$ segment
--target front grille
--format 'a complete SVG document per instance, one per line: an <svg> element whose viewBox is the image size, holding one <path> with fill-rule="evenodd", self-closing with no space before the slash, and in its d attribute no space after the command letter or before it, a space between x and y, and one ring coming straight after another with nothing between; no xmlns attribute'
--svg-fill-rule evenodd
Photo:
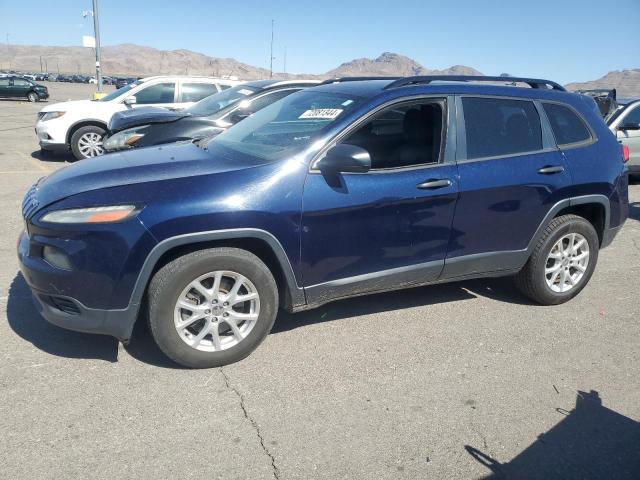
<svg viewBox="0 0 640 480"><path fill-rule="evenodd" d="M25 220L29 220L30 218L37 209L39 205L37 196L38 190L38 181L28 190L24 197L22 204L22 214Z"/></svg>
<svg viewBox="0 0 640 480"><path fill-rule="evenodd" d="M80 309L73 300L64 297L52 296L48 296L47 300L50 305L59 310L70 315L80 315Z"/></svg>

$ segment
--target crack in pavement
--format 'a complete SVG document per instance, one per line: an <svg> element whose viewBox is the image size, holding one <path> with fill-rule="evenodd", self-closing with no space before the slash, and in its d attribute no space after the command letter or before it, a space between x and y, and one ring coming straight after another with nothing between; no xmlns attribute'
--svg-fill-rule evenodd
<svg viewBox="0 0 640 480"><path fill-rule="evenodd" d="M223 377L227 389L234 392L238 397L240 406L243 412L244 416L251 424L256 433L263 451L269 458L271 463L273 476L276 480L280 480L280 473L278 468L276 465L274 455L269 450L265 444L263 436L257 423L249 414L246 407L244 396L234 387L230 383L229 378L221 366L219 370Z"/></svg>

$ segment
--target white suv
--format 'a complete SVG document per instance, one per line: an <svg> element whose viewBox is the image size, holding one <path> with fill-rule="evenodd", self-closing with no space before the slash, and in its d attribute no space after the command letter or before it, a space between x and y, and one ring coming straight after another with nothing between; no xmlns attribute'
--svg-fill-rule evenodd
<svg viewBox="0 0 640 480"><path fill-rule="evenodd" d="M152 106L179 109L188 107L201 99L242 82L235 80L201 77L186 77L157 76L145 78L121 88L98 100L84 100L70 101L48 105L39 112L35 129L43 153L70 149L78 160L103 154L102 141L109 121L114 113L139 106Z"/></svg>

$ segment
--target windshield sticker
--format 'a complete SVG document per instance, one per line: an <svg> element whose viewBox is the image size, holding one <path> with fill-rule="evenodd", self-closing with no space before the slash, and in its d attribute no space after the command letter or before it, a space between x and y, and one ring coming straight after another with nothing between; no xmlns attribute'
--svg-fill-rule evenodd
<svg viewBox="0 0 640 480"><path fill-rule="evenodd" d="M246 96L250 95L254 92L252 90L246 89L241 89L237 91L239 93Z"/></svg>
<svg viewBox="0 0 640 480"><path fill-rule="evenodd" d="M298 119L334 119L342 113L344 109L309 109L300 115Z"/></svg>
<svg viewBox="0 0 640 480"><path fill-rule="evenodd" d="M342 106L346 106L345 107L353 103L354 101L350 99L342 103Z"/></svg>

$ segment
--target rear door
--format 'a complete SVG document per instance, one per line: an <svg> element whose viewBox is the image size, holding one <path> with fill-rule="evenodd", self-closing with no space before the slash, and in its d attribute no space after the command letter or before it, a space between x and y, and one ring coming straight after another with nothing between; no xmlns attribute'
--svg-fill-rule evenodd
<svg viewBox="0 0 640 480"><path fill-rule="evenodd" d="M458 114L457 157L460 186L460 193L453 222L451 241L442 278L454 278L485 272L513 270L521 267L526 260L526 250L537 229L553 205L566 196L566 190L571 184L570 175L563 156L555 145L552 135L539 103L526 99L482 96L459 96L456 105Z"/></svg>
<svg viewBox="0 0 640 480"><path fill-rule="evenodd" d="M13 97L26 97L27 93L31 90L32 86L31 82L25 79L19 78L13 78L13 87L11 92Z"/></svg>

